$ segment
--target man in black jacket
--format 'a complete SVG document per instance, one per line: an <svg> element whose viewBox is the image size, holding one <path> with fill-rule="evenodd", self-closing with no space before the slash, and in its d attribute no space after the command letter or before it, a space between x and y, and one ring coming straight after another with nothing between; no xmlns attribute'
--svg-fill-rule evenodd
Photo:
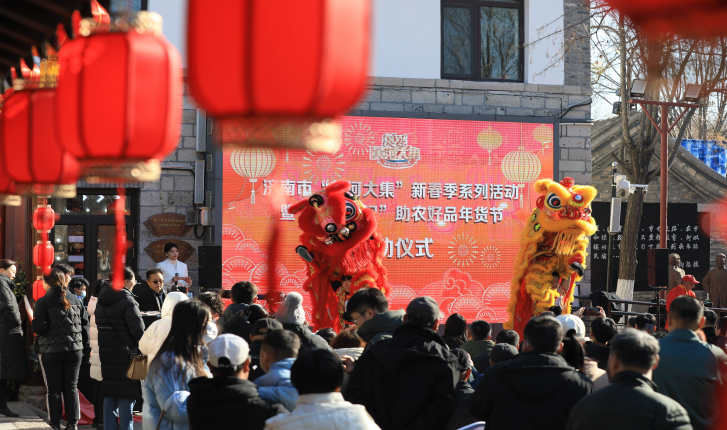
<svg viewBox="0 0 727 430"><path fill-rule="evenodd" d="M249 346L242 338L231 334L221 334L209 344L209 359L208 364L213 375L212 379L202 377L191 380L189 384L190 395L187 401L187 408L191 430L214 428L239 428L242 419L244 429L263 430L266 419L288 411L280 404L270 404L260 398L255 384L248 380L250 369Z"/></svg>
<svg viewBox="0 0 727 430"><path fill-rule="evenodd" d="M610 347L606 344L611 341L618 332L616 324L611 318L597 317L591 321L591 333L592 341L585 344L585 350L586 356L597 361L600 369L607 369L610 352Z"/></svg>
<svg viewBox="0 0 727 430"><path fill-rule="evenodd" d="M146 271L146 281L138 284L134 286L133 293L136 297L139 307L139 312L161 312L162 307L166 294L164 286L163 272L159 269L151 269Z"/></svg>
<svg viewBox="0 0 727 430"><path fill-rule="evenodd" d="M573 406L585 396L593 392L593 383L567 364L564 358L557 354L563 349L563 335L561 323L553 317L534 317L528 322L524 330L523 353L486 370L470 401L470 412L479 420L487 422L487 430L512 429L565 429L568 416Z"/></svg>
<svg viewBox="0 0 727 430"><path fill-rule="evenodd" d="M17 299L13 291L15 285L13 281L16 273L16 266L14 261L0 258L0 414L10 417L19 417L19 415L8 408L6 401L6 381L12 379L26 379L28 375L28 365L26 357L26 347Z"/></svg>
<svg viewBox="0 0 727 430"><path fill-rule="evenodd" d="M224 311L218 322L222 329L221 333L228 333L232 331L230 327L237 319L239 314L247 309L247 307L254 303L257 299L258 289L251 281L242 281L234 284L231 288L230 292L232 302Z"/></svg>
<svg viewBox="0 0 727 430"><path fill-rule="evenodd" d="M460 375L457 357L449 351L443 339L436 333L439 319L443 317L435 300L427 296L415 298L408 306L403 324L397 328L392 338L378 342L364 352L352 372L344 396L349 402L363 405L382 430L431 429L442 429L446 427L456 406L455 388Z"/></svg>
<svg viewBox="0 0 727 430"><path fill-rule="evenodd" d="M656 392L657 387L651 380L652 370L657 367L659 359L659 342L652 336L642 331L627 329L619 334L613 339L609 361L609 370L611 377L611 384L578 402L570 413L567 430L598 430L602 429L639 430L653 429L658 430L674 429L687 430L692 429L687 411L677 402L666 396Z"/></svg>
<svg viewBox="0 0 727 430"><path fill-rule="evenodd" d="M367 348L382 340L391 338L398 327L403 324L404 310L389 311L389 305L386 296L378 288L362 288L355 293L349 300L346 306L346 312L343 317L354 323L357 327L357 333L366 343Z"/></svg>

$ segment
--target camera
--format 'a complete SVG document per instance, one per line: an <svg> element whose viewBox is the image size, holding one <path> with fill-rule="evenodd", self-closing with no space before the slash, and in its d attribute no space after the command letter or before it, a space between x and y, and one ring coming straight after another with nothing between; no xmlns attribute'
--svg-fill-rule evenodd
<svg viewBox="0 0 727 430"><path fill-rule="evenodd" d="M625 175L615 175L614 180L616 184L617 192L617 197L622 198L626 198L629 193L631 189L631 183L627 180Z"/></svg>

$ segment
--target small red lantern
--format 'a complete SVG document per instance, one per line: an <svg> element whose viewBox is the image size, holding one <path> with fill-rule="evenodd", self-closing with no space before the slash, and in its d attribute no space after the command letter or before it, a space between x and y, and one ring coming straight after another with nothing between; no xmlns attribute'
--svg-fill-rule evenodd
<svg viewBox="0 0 727 430"><path fill-rule="evenodd" d="M125 32L93 34L87 37L80 37L65 43L60 53L60 66L57 105L57 124L62 145L82 163L85 175L90 182L106 180L157 180L160 172L159 162L177 146L180 130L182 99L182 67L178 51L161 36L161 20L156 13L140 12L138 22L146 24Z"/></svg>
<svg viewBox="0 0 727 430"><path fill-rule="evenodd" d="M723 37L727 36L727 28L724 24L727 20L727 5L721 0L692 0L688 2L681 0L607 0L608 3L628 17L646 33L654 36L662 34L676 34L686 37L707 39Z"/></svg>
<svg viewBox="0 0 727 430"><path fill-rule="evenodd" d="M55 123L55 105L56 91L52 89L18 90L6 100L0 115L0 158L5 172L16 184L20 192L32 192L38 194L54 194L60 197L75 197L75 185L80 175L80 166L74 157L62 148L57 139Z"/></svg>
<svg viewBox="0 0 727 430"><path fill-rule="evenodd" d="M52 245L49 241L38 241L33 250L33 261L35 266L39 268L47 267L52 265L54 261L54 249Z"/></svg>
<svg viewBox="0 0 727 430"><path fill-rule="evenodd" d="M226 133L228 144L236 134L243 143L295 147L289 138L277 143L273 138L260 139L246 136L252 128L257 135L273 135L275 128L296 119L321 120L345 114L362 96L367 81L369 57L370 21L370 0L319 0L279 3L261 0L189 0L188 33L189 86L193 99L213 117L236 119L219 121L220 129L235 124L244 131ZM223 80L213 65L224 58L225 75ZM305 134L308 125L292 126ZM318 139L314 130L313 135L308 141Z"/></svg>
<svg viewBox="0 0 727 430"><path fill-rule="evenodd" d="M33 226L39 233L44 232L48 232L55 227L55 213L49 204L43 206L39 206L34 210L33 215Z"/></svg>
<svg viewBox="0 0 727 430"><path fill-rule="evenodd" d="M40 297L42 297L46 294L45 287L44 288L42 277L39 276L33 284L33 297L36 302Z"/></svg>

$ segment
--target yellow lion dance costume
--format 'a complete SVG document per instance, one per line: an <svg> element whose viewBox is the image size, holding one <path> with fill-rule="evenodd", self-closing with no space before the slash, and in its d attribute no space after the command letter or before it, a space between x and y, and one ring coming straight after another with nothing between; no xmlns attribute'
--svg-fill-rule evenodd
<svg viewBox="0 0 727 430"><path fill-rule="evenodd" d="M576 186L572 178L566 177L560 183L547 179L537 181L534 187L537 193L541 194L537 201L529 222L521 234L521 247L516 258L508 308L509 319L503 326L507 329L514 329L522 337L524 328L530 318L537 316L555 305L563 306L563 314L570 314L575 282L581 279L584 273L589 237L597 231L595 221L591 216L591 204L597 193L596 189L590 186Z"/></svg>

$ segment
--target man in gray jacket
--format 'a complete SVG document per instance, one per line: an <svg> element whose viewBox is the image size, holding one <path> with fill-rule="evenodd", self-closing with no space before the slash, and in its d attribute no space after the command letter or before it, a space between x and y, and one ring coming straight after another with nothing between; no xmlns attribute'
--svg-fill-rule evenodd
<svg viewBox="0 0 727 430"><path fill-rule="evenodd" d="M386 296L379 289L373 288L362 288L353 295L348 301L344 317L355 324L358 328L358 335L367 343L366 348L385 339L391 338L398 327L403 323L403 319L405 314L405 310L389 311L389 305Z"/></svg>
<svg viewBox="0 0 727 430"><path fill-rule="evenodd" d="M576 404L570 414L567 430L592 430L607 429L634 430L649 429L664 430L668 429L691 430L692 426L687 412L678 402L656 391L657 387L651 380L653 369L657 367L659 360L659 342L652 336L642 331L627 329L616 336L612 341L608 365L611 380L611 384L584 398Z"/></svg>

